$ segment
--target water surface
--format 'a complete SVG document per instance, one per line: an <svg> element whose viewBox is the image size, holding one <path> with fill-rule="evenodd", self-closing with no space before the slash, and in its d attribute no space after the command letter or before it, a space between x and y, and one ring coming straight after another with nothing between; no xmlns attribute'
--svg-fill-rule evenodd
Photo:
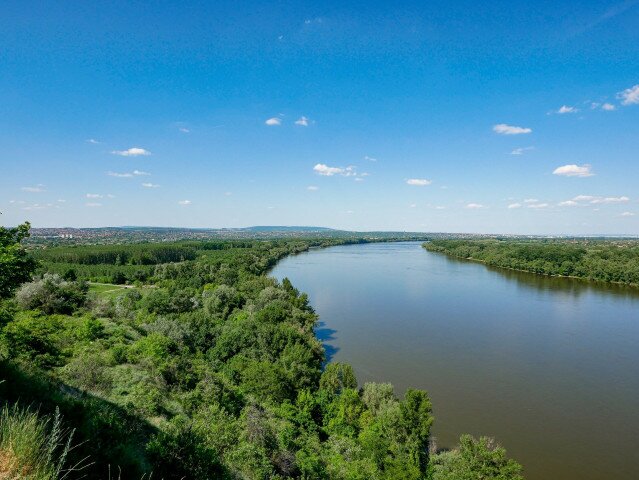
<svg viewBox="0 0 639 480"><path fill-rule="evenodd" d="M639 294L632 289L488 268L481 264L457 260L425 251L418 242L342 246L308 252L282 260L271 273L279 280L287 276L298 289L307 292L322 322L318 331L332 360L352 363L360 381L391 381L400 394L409 386L426 389L432 398L436 420L434 432L439 447L453 446L461 433L494 436L524 466L527 480L550 480L639 479Z"/></svg>

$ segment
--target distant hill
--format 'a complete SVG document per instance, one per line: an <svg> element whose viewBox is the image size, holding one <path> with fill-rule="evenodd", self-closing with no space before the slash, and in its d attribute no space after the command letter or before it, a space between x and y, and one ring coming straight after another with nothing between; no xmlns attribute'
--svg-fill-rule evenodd
<svg viewBox="0 0 639 480"><path fill-rule="evenodd" d="M325 227L307 226L253 226L240 229L240 230L254 232L320 232L337 231L334 229Z"/></svg>

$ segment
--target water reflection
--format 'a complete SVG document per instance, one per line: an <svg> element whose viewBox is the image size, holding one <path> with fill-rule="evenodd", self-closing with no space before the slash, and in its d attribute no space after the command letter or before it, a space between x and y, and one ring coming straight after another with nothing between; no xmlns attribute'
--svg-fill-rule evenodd
<svg viewBox="0 0 639 480"><path fill-rule="evenodd" d="M446 256L442 254L435 254L444 258L450 263L455 264L478 265L510 281L515 282L518 286L544 292L562 293L577 297L587 293L596 293L616 296L631 299L639 299L639 288L616 284L608 284L600 282L594 282L582 279L539 275L531 273L512 270L485 265L479 262L451 257Z"/></svg>

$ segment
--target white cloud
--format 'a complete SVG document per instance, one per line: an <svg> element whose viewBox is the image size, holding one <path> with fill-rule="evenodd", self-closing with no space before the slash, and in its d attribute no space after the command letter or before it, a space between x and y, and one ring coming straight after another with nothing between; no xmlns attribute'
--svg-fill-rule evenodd
<svg viewBox="0 0 639 480"><path fill-rule="evenodd" d="M626 203L630 201L629 197L625 196L622 196L618 197L597 197L591 200L590 203L595 204L613 204Z"/></svg>
<svg viewBox="0 0 639 480"><path fill-rule="evenodd" d="M369 156L367 155L365 156L364 157L365 160L373 162L377 162L377 159Z"/></svg>
<svg viewBox="0 0 639 480"><path fill-rule="evenodd" d="M192 204L192 201L188 200L181 200L177 202L179 203L177 204L182 205L184 206Z"/></svg>
<svg viewBox="0 0 639 480"><path fill-rule="evenodd" d="M522 204L520 203L512 203L507 206L508 209L517 209L522 207Z"/></svg>
<svg viewBox="0 0 639 480"><path fill-rule="evenodd" d="M570 207L579 206L595 205L606 204L619 204L628 203L630 200L630 198L626 196L611 197L607 197L588 195L579 195L570 200L564 201L557 204L560 206L572 206Z"/></svg>
<svg viewBox="0 0 639 480"><path fill-rule="evenodd" d="M485 208L485 206L481 204L475 203L470 203L466 205L466 208L471 209L480 209Z"/></svg>
<svg viewBox="0 0 639 480"><path fill-rule="evenodd" d="M610 103L604 103L601 107L602 110L608 111L612 111L616 109L615 105L614 105Z"/></svg>
<svg viewBox="0 0 639 480"><path fill-rule="evenodd" d="M146 188L159 188L160 186L161 185L146 182L144 183L141 184L141 185Z"/></svg>
<svg viewBox="0 0 639 480"><path fill-rule="evenodd" d="M96 144L100 144L103 143L92 138L86 140L87 143Z"/></svg>
<svg viewBox="0 0 639 480"><path fill-rule="evenodd" d="M36 186L30 186L22 187L21 190L27 192L34 193L38 193L45 192L44 185L40 184Z"/></svg>
<svg viewBox="0 0 639 480"><path fill-rule="evenodd" d="M363 182L364 180L364 179L360 177L356 177L354 180L354 181L359 182Z"/></svg>
<svg viewBox="0 0 639 480"><path fill-rule="evenodd" d="M617 94L617 98L620 99L622 104L625 105L639 104L639 83Z"/></svg>
<svg viewBox="0 0 639 480"><path fill-rule="evenodd" d="M133 147L126 150L122 150L118 151L119 150L112 151L112 154L123 156L146 156L151 155L151 152L143 148L135 147Z"/></svg>
<svg viewBox="0 0 639 480"><path fill-rule="evenodd" d="M90 203L86 203L85 206L93 208L97 207L101 207L102 205L101 203L89 202Z"/></svg>
<svg viewBox="0 0 639 480"><path fill-rule="evenodd" d="M636 214L632 212L627 211L620 214L621 217L628 217L635 216Z"/></svg>
<svg viewBox="0 0 639 480"><path fill-rule="evenodd" d="M113 177L122 178L131 178L135 176L143 176L150 175L150 173L138 170L134 170L133 172L122 172L122 173L110 171L106 174Z"/></svg>
<svg viewBox="0 0 639 480"><path fill-rule="evenodd" d="M532 150L535 148L531 146L532 147L522 147L516 148L509 153L512 155L522 155L527 151Z"/></svg>
<svg viewBox="0 0 639 480"><path fill-rule="evenodd" d="M306 127L308 126L310 121L309 120L307 117L303 116L294 122L297 126L298 125Z"/></svg>
<svg viewBox="0 0 639 480"><path fill-rule="evenodd" d="M319 189L320 188L314 185L309 185L307 188L307 190L312 191L318 191Z"/></svg>
<svg viewBox="0 0 639 480"><path fill-rule="evenodd" d="M64 199L58 199L57 202L62 203L66 203L66 200Z"/></svg>
<svg viewBox="0 0 639 480"><path fill-rule="evenodd" d="M588 177L595 175L591 171L591 166L587 164L580 166L573 164L569 164L556 168L553 172L553 174L563 176Z"/></svg>
<svg viewBox="0 0 639 480"><path fill-rule="evenodd" d="M103 198L103 195L99 194L86 193L86 198L91 198L95 199L99 198Z"/></svg>
<svg viewBox="0 0 639 480"><path fill-rule="evenodd" d="M433 183L431 182L433 181L426 179L421 179L413 178L411 179L407 179L406 182L408 185L415 186L427 186Z"/></svg>
<svg viewBox="0 0 639 480"><path fill-rule="evenodd" d="M435 209L439 210L443 210L447 207L441 206L436 206Z"/></svg>
<svg viewBox="0 0 639 480"><path fill-rule="evenodd" d="M589 195L579 195L573 198L573 200L577 202L588 202L594 199L596 197Z"/></svg>
<svg viewBox="0 0 639 480"><path fill-rule="evenodd" d="M414 203L412 204L411 205L410 203L409 208L415 208L418 206Z"/></svg>
<svg viewBox="0 0 639 480"><path fill-rule="evenodd" d="M524 203L534 203L539 202L539 200L534 198L528 198L530 199L526 199L525 198Z"/></svg>
<svg viewBox="0 0 639 480"><path fill-rule="evenodd" d="M556 112L558 114L574 113L578 112L578 109L574 107L565 105L561 106Z"/></svg>
<svg viewBox="0 0 639 480"><path fill-rule="evenodd" d="M546 203L537 203L535 204L531 204L527 205L527 208L538 209L548 208L550 204Z"/></svg>
<svg viewBox="0 0 639 480"><path fill-rule="evenodd" d="M277 126L281 125L282 121L280 118L276 117L274 117L267 119L265 122L266 125L271 126Z"/></svg>
<svg viewBox="0 0 639 480"><path fill-rule="evenodd" d="M33 204L24 206L22 209L28 211L39 210L49 208L54 206L54 205L50 203L46 204L41 204L35 203Z"/></svg>
<svg viewBox="0 0 639 480"><path fill-rule="evenodd" d="M351 166L345 167L331 167L325 164L321 164L317 163L313 168L316 173L323 176L332 176L336 175L347 176L356 176L355 167Z"/></svg>
<svg viewBox="0 0 639 480"><path fill-rule="evenodd" d="M499 134L508 135L527 134L532 132L532 128L527 128L516 126L512 126L505 124L497 124L493 126L493 131Z"/></svg>
<svg viewBox="0 0 639 480"><path fill-rule="evenodd" d="M183 133L190 133L190 130L187 128L183 127L179 127L178 130Z"/></svg>

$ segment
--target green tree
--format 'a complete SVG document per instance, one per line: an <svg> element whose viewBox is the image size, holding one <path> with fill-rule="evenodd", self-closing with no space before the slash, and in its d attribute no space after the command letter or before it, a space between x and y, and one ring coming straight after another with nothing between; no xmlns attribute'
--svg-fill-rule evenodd
<svg viewBox="0 0 639 480"><path fill-rule="evenodd" d="M507 458L505 449L495 444L493 440L482 436L478 441L469 435L462 435L458 449L434 455L432 459L432 480L523 480L522 467L515 460Z"/></svg>
<svg viewBox="0 0 639 480"><path fill-rule="evenodd" d="M27 222L15 228L10 228L0 227L0 299L10 297L18 286L29 280L37 265L36 261L28 255L28 254L20 242L29 236L30 224Z"/></svg>

